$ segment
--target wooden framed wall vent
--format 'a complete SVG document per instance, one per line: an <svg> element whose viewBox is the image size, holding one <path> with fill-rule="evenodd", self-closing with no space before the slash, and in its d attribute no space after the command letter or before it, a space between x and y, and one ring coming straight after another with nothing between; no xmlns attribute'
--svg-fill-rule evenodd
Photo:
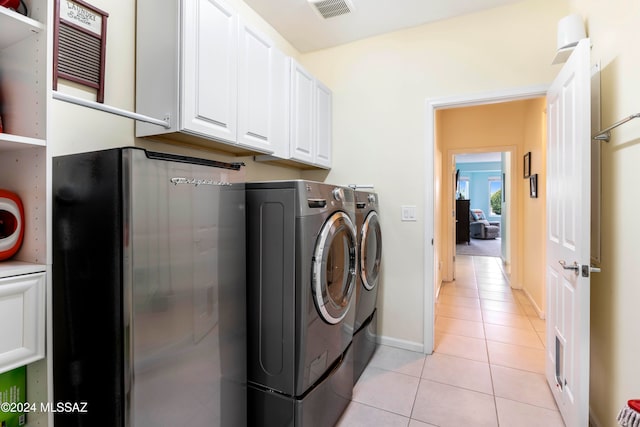
<svg viewBox="0 0 640 427"><path fill-rule="evenodd" d="M104 103L104 78L106 45L107 13L81 0L56 0L55 4L54 35L54 58L53 89L56 90L59 77L97 90L97 102Z"/></svg>

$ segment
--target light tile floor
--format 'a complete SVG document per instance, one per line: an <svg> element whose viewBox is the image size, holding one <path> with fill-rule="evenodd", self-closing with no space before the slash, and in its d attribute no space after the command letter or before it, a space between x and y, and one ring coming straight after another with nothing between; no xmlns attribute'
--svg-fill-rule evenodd
<svg viewBox="0 0 640 427"><path fill-rule="evenodd" d="M380 426L416 427L437 426L563 427L564 425L544 376L544 360L545 326L522 291L511 290L502 272L499 258L458 256L456 264L456 281L443 284L436 309L434 354L429 356L388 346L381 345L354 388L352 401L338 423L337 427Z"/></svg>

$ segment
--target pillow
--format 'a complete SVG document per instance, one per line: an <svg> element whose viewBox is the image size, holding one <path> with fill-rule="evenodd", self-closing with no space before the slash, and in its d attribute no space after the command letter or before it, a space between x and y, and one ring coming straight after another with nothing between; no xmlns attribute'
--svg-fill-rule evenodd
<svg viewBox="0 0 640 427"><path fill-rule="evenodd" d="M485 218L482 210L478 209L471 209L472 214L475 220L478 221L482 220L486 220L486 218Z"/></svg>

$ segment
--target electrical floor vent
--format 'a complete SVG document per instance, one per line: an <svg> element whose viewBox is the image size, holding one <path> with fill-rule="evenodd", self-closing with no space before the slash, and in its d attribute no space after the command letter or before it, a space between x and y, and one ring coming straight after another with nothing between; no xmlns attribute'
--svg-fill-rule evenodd
<svg viewBox="0 0 640 427"><path fill-rule="evenodd" d="M353 3L349 0L308 0L313 9L321 16L326 19L350 13L354 11Z"/></svg>

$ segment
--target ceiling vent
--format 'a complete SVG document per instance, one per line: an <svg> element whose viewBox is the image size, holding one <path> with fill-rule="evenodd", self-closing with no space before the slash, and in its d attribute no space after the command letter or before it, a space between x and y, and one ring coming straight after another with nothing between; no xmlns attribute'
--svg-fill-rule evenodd
<svg viewBox="0 0 640 427"><path fill-rule="evenodd" d="M351 0L308 0L313 9L321 16L326 19L350 13L355 9Z"/></svg>

